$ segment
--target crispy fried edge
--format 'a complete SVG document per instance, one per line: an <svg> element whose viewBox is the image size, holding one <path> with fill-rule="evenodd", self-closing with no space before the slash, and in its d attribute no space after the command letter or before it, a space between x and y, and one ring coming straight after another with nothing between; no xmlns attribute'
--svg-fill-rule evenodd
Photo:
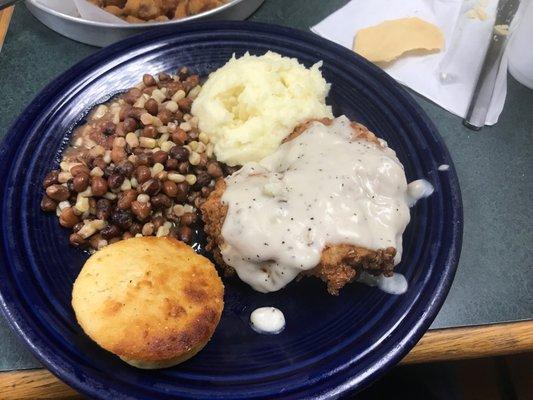
<svg viewBox="0 0 533 400"><path fill-rule="evenodd" d="M362 247L346 244L328 246L322 251L320 263L314 268L301 274L301 276L316 276L326 283L328 292L333 295L338 295L340 289L357 278L362 269L373 275L391 276L393 273L396 250L393 246L384 249L372 250ZM208 238L207 249L212 252L217 264L226 276L232 276L236 271L224 262L220 249L224 242L221 232L228 208L221 199L226 188L225 180L221 178L216 181L215 189L201 207L202 217L205 224L204 229ZM379 146L383 147L376 135L363 125L352 121L351 126L353 130L354 138L366 140ZM318 122L328 126L332 124L333 120L329 118L324 118L308 121L296 127L290 135L284 139L283 143L294 139L307 130L312 123Z"/></svg>

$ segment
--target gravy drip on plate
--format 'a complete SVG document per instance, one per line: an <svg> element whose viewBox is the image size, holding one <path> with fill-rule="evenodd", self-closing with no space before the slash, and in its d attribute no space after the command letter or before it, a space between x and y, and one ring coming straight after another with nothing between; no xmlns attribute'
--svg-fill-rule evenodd
<svg viewBox="0 0 533 400"><path fill-rule="evenodd" d="M417 201L423 198L429 197L434 191L434 189L431 183L424 179L420 179L412 182L407 185L407 189L408 203L410 207L415 205Z"/></svg>
<svg viewBox="0 0 533 400"><path fill-rule="evenodd" d="M250 321L252 329L259 333L268 334L275 334L279 333L284 329L285 325L285 319L284 315L282 311L274 307L262 307L253 311L250 316Z"/></svg>
<svg viewBox="0 0 533 400"><path fill-rule="evenodd" d="M408 283L404 275L400 273L394 273L391 277L379 276L374 276L362 270L357 279L358 282L374 287L375 286L387 293L391 294L398 295L402 294L406 292L408 288Z"/></svg>
<svg viewBox="0 0 533 400"><path fill-rule="evenodd" d="M259 292L269 292L281 289L303 271L311 269L319 263L322 251L327 244L351 244L374 250L392 247L397 248L396 263L401 260L402 234L410 219L406 179L403 167L392 150L382 141L380 146L361 139L354 139L349 120L343 115L328 126L315 122L300 136L280 146L278 150L258 163L246 163L243 168L226 179L227 188L221 200L229 207L222 231L225 243L220 249L225 262L234 268L241 279Z"/></svg>

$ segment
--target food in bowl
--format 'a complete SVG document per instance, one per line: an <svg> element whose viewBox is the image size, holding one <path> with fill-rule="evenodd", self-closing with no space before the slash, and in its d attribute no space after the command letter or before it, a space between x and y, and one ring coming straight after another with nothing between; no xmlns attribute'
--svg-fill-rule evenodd
<svg viewBox="0 0 533 400"><path fill-rule="evenodd" d="M343 117L309 122L296 129L276 151L259 162L247 162L240 170L225 179L218 179L215 189L201 207L208 239L208 249L212 250L219 266L223 267L227 273L236 272L239 278L260 292L278 291L300 275L313 275L325 281L330 294L337 294L343 286L357 278L361 271L374 275L392 276L394 267L401 259L403 233L410 219L409 208L409 189L403 167L392 149L361 124L356 124Z"/></svg>
<svg viewBox="0 0 533 400"><path fill-rule="evenodd" d="M107 11L131 23L138 23L154 21L165 21L175 19L180 19L189 16L198 14L218 7L226 3L229 0L89 0L90 2Z"/></svg>
<svg viewBox="0 0 533 400"><path fill-rule="evenodd" d="M192 106L192 114L199 119L199 126L202 132L206 133L214 144L214 152L218 161L232 166L241 165L250 161L259 161L276 150L284 138L290 134L296 126L310 119L331 118L332 112L325 100L329 91L329 85L320 72L321 62L307 68L295 58L284 57L271 51L259 56L247 54L239 58L234 57L223 66L210 75Z"/></svg>
<svg viewBox="0 0 533 400"><path fill-rule="evenodd" d="M45 177L43 184L45 191L41 204L43 210L57 215L62 226L71 229L70 243L75 246L96 250L116 241L136 236L171 236L190 244L195 236L192 227L197 217L197 209L212 189L216 178L223 176L222 166L213 158L213 145L206 134L199 132L196 118L190 115L191 104L201 88L198 75L190 74L186 68L181 68L177 74L161 73L155 76L146 73L141 83L103 105L97 106L89 115L86 122L75 131L69 147L63 153L60 168L52 171Z"/></svg>
<svg viewBox="0 0 533 400"><path fill-rule="evenodd" d="M189 246L172 238L140 237L110 245L94 254L87 260L75 282L72 293L72 305L79 323L87 335L103 348L115 354L128 363L136 367L148 369L169 367L180 363L192 357L204 347L211 337L220 319L223 308L224 286L213 264L206 258L198 254Z"/></svg>

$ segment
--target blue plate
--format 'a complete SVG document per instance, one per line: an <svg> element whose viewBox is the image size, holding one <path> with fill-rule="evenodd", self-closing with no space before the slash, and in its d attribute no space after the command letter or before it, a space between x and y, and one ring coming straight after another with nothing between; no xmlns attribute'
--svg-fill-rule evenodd
<svg viewBox="0 0 533 400"><path fill-rule="evenodd" d="M412 348L429 326L443 302L452 282L460 253L462 233L462 207L458 181L450 156L434 126L406 92L382 71L346 49L311 34L273 25L237 22L215 22L160 29L122 41L87 58L57 78L37 96L10 129L0 149L1 215L0 282L1 306L12 327L24 340L39 360L56 375L82 393L101 399L214 399L331 398L360 389L376 379L395 364ZM224 64L234 54L264 54L268 49L297 59L308 66L323 59L323 74L332 85L329 101L336 115L343 114L366 125L379 136L387 140L403 164L409 181L426 178L435 186L435 193L412 208L412 220L404 236L403 262L397 267L409 280L409 290L404 295L394 296L360 284L353 284L343 289L338 297L328 295L322 282L315 279L305 279L273 294L259 294L237 280L226 280L225 307L221 322L213 338L203 351L188 362L167 370L145 371L130 367L92 342L78 326L70 304L72 284L86 258L86 254L69 246L67 231L59 226L56 217L40 211L41 183L47 171L56 165L73 129L92 106L137 83L144 72L173 71L184 64L203 76ZM283 333L273 336L260 335L249 328L249 315L257 306L280 307L287 319L287 326ZM452 167L444 173L437 170L441 163Z"/></svg>

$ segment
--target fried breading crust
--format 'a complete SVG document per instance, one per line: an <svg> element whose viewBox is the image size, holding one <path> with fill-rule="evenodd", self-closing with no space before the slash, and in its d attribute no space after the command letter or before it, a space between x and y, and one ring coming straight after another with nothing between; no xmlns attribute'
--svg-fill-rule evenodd
<svg viewBox="0 0 533 400"><path fill-rule="evenodd" d="M340 289L345 285L353 281L362 269L373 275L391 276L394 268L394 258L397 250L393 247L375 250L348 244L327 245L322 252L320 262L315 268L301 273L301 276L315 276L326 282L328 292L333 295L338 295ZM220 178L216 183L215 189L201 207L202 217L205 224L204 229L208 237L207 249L212 252L217 264L226 276L233 275L236 271L225 263L220 251L220 247L224 242L221 232L227 213L228 208L221 199L227 186L224 179ZM381 146L377 137L363 125L356 123L352 124L354 138L363 139ZM304 132L314 120L311 120L297 127L284 141L292 140ZM329 125L333 122L330 118L315 120L325 125Z"/></svg>
<svg viewBox="0 0 533 400"><path fill-rule="evenodd" d="M150 21L165 21L171 19L179 19L191 15L195 15L207 11L225 4L228 0L89 0L89 1L111 13L130 22L135 23Z"/></svg>

